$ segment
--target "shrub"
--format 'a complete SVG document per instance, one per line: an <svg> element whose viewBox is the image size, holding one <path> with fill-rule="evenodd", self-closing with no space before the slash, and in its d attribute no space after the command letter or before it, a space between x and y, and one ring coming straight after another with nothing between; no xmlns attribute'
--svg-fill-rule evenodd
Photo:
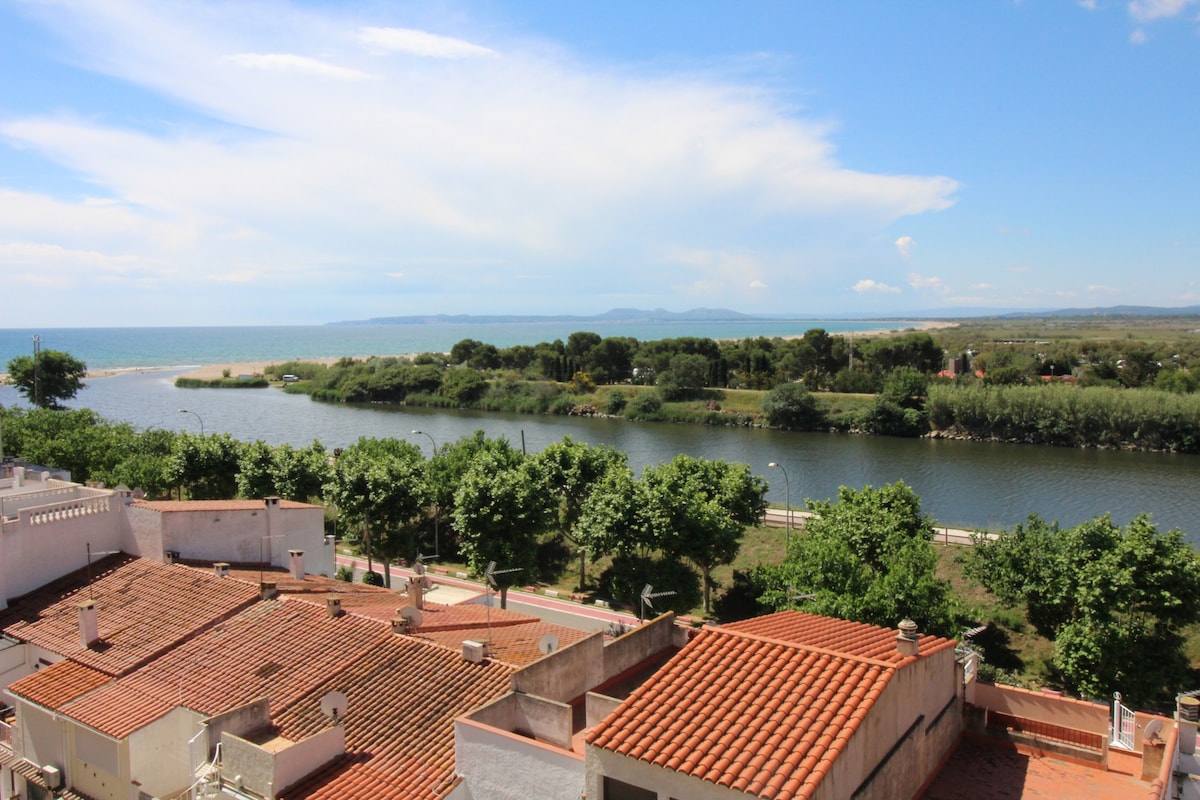
<svg viewBox="0 0 1200 800"><path fill-rule="evenodd" d="M384 584L384 580L382 574L373 570L372 570L364 574L362 581L365 584L373 586L382 587Z"/></svg>
<svg viewBox="0 0 1200 800"><path fill-rule="evenodd" d="M348 566L342 565L337 567L335 574L335 579L344 582L353 582L353 569Z"/></svg>
<svg viewBox="0 0 1200 800"><path fill-rule="evenodd" d="M625 409L628 403L628 398L625 393L618 389L613 389L607 396L604 407L604 413L615 416L620 415Z"/></svg>
<svg viewBox="0 0 1200 800"><path fill-rule="evenodd" d="M660 415L662 407L662 401L657 394L646 392L638 394L629 405L629 417L637 419L655 419Z"/></svg>
<svg viewBox="0 0 1200 800"><path fill-rule="evenodd" d="M811 430L820 428L824 422L823 416L818 409L816 400L803 385L796 383L786 383L773 387L763 399L761 407L769 426L788 429Z"/></svg>

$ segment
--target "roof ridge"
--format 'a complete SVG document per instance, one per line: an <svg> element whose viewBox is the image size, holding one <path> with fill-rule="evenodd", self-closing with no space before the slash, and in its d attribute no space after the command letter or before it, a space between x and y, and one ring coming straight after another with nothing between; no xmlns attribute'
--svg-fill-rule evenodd
<svg viewBox="0 0 1200 800"><path fill-rule="evenodd" d="M850 653L820 646L793 641L737 629L727 629L720 626L709 626L710 630L717 631L727 635L734 635L749 639L766 643L779 645L804 651L822 654L891 669L895 669L907 662L907 658L901 662L889 661Z"/></svg>

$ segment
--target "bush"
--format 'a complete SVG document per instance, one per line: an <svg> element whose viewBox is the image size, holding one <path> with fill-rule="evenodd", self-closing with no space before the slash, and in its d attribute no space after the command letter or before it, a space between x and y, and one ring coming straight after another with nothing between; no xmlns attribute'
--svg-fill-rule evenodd
<svg viewBox="0 0 1200 800"><path fill-rule="evenodd" d="M335 579L344 582L353 582L353 569L348 566L342 565L337 567L335 574Z"/></svg>
<svg viewBox="0 0 1200 800"><path fill-rule="evenodd" d="M362 581L365 584L373 586L382 587L384 584L384 579L381 573L372 570L364 574Z"/></svg>
<svg viewBox="0 0 1200 800"><path fill-rule="evenodd" d="M600 575L600 590L616 602L627 605L638 611L641 603L640 596L643 587L648 584L652 585L655 592L676 591L676 595L659 597L653 600L653 608L646 610L647 619L669 610L684 614L699 605L702 599L699 575L685 565L677 561L663 558L651 559L635 556L615 556L611 566Z"/></svg>
<svg viewBox="0 0 1200 800"><path fill-rule="evenodd" d="M620 415L625 409L628 403L628 398L625 393L618 389L613 389L608 395L605 402L604 409L604 413L614 416Z"/></svg>
<svg viewBox="0 0 1200 800"><path fill-rule="evenodd" d="M786 383L773 387L763 399L761 407L768 424L772 427L801 430L815 430L823 427L824 419L819 410L815 399L804 386L798 383Z"/></svg>

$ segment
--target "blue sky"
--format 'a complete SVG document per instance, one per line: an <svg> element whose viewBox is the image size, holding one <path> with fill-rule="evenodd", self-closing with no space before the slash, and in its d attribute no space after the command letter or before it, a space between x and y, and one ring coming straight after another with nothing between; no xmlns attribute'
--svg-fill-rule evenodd
<svg viewBox="0 0 1200 800"><path fill-rule="evenodd" d="M1200 0L973 0L969 2L633 1L222 2L0 0L0 327L314 323L392 315L446 313L593 314L617 307L730 308L749 313L902 315L919 311L1200 304Z"/></svg>

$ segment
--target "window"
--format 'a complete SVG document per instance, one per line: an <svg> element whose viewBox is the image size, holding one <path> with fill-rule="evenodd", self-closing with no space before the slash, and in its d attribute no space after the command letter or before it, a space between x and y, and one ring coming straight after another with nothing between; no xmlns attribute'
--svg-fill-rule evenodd
<svg viewBox="0 0 1200 800"><path fill-rule="evenodd" d="M657 792L639 787L605 776L603 784L604 800L658 800Z"/></svg>

